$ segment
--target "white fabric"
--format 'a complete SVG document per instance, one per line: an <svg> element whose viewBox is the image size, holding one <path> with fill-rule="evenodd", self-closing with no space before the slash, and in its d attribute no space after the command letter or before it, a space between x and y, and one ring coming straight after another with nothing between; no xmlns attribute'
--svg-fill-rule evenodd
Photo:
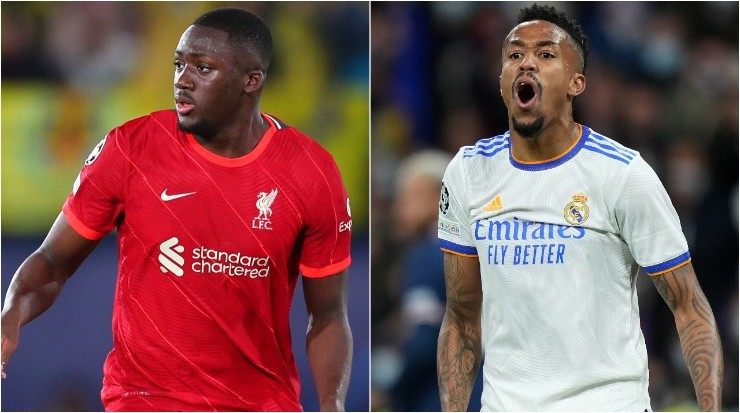
<svg viewBox="0 0 740 413"><path fill-rule="evenodd" d="M639 154L584 127L577 143L562 156L539 164L523 164L511 157L508 133L462 148L449 165L443 181L438 233L443 251L479 257L483 292L482 329L484 352L482 410L650 410L646 348L640 326L635 280L640 265L653 275L685 263L689 259L688 248L677 215L659 179Z"/></svg>

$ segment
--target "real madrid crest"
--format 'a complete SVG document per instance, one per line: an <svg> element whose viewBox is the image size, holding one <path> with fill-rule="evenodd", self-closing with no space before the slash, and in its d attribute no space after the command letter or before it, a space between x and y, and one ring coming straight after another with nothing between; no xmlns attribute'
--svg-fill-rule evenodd
<svg viewBox="0 0 740 413"><path fill-rule="evenodd" d="M579 226L583 224L589 217L589 208L586 204L589 198L583 193L577 193L572 196L572 202L567 204L564 210L564 217L567 222L572 225Z"/></svg>

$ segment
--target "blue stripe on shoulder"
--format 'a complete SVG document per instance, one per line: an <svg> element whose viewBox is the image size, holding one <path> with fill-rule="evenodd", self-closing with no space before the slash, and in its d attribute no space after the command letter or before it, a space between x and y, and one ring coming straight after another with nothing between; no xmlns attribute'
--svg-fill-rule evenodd
<svg viewBox="0 0 740 413"><path fill-rule="evenodd" d="M653 274L668 270L677 266L689 260L690 258L690 254L688 251L674 258L658 264L650 266L643 267L644 271L648 274Z"/></svg>
<svg viewBox="0 0 740 413"><path fill-rule="evenodd" d="M624 163L628 165L629 165L630 161L630 160L606 151L599 148L600 147L594 146L590 146L587 142L587 144L583 146L583 149L599 153L608 157Z"/></svg>
<svg viewBox="0 0 740 413"><path fill-rule="evenodd" d="M508 139L509 135L507 131L507 133L478 141L474 146L468 146L464 148L463 158L469 158L477 155L481 155L487 157L492 157L503 149L511 147Z"/></svg>
<svg viewBox="0 0 740 413"><path fill-rule="evenodd" d="M478 149L489 149L501 143L506 141L505 137L501 135L495 137L484 139L476 143L475 148Z"/></svg>
<svg viewBox="0 0 740 413"><path fill-rule="evenodd" d="M614 149L617 152L631 159L637 155L637 151L632 150L605 136L594 132L590 135L596 141L600 141Z"/></svg>
<svg viewBox="0 0 740 413"><path fill-rule="evenodd" d="M599 141L590 137L589 136L588 141L592 146L595 145L599 147L604 150L615 153L615 155L620 156L629 160L633 159L635 155L632 155L624 151L619 150L616 146L613 145L608 142L603 141Z"/></svg>
<svg viewBox="0 0 740 413"><path fill-rule="evenodd" d="M466 246L455 243L439 238L440 248L456 252L467 255L478 255L476 247L472 246Z"/></svg>
<svg viewBox="0 0 740 413"><path fill-rule="evenodd" d="M472 157L476 155L481 155L487 157L492 157L502 150L510 147L509 143L505 143L490 150L486 151L487 150L478 150L471 152L464 153L463 158L468 158Z"/></svg>

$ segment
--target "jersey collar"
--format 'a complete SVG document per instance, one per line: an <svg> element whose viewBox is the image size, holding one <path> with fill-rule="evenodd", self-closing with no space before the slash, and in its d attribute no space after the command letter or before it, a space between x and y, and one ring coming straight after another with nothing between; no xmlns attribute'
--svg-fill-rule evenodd
<svg viewBox="0 0 740 413"><path fill-rule="evenodd" d="M555 157L540 161L526 162L515 159L510 149L509 158L512 165L517 168L528 171L537 171L549 169L556 167L566 162L574 157L584 145L586 141L585 137L589 135L590 131L588 127L580 124L577 124L579 128L579 136L571 146L565 152ZM511 146L510 135L506 138L509 142L509 146Z"/></svg>
<svg viewBox="0 0 740 413"><path fill-rule="evenodd" d="M190 146L201 156L207 160L215 164L226 167L238 167L246 165L250 163L261 155L267 147L275 133L280 127L277 121L272 117L266 114L261 113L262 118L268 122L269 127L255 147L246 155L236 158L229 158L221 156L209 151L198 142L192 134L188 133L186 135Z"/></svg>

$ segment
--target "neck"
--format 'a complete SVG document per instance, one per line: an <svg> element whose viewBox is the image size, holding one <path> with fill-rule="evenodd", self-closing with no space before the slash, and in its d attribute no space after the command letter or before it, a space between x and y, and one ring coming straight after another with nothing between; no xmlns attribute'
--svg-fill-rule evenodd
<svg viewBox="0 0 740 413"><path fill-rule="evenodd" d="M217 132L208 136L194 135L198 142L210 151L220 156L228 158L236 158L244 156L251 152L257 145L265 133L269 128L269 124L262 116L258 107L256 107L245 116L237 116L232 123L226 125Z"/></svg>
<svg viewBox="0 0 740 413"><path fill-rule="evenodd" d="M513 157L518 161L523 162L534 162L543 161L557 157L567 151L580 136L580 128L571 118L567 120L560 119L547 123L541 131L535 137L523 137L514 131L512 121L509 121L511 141L511 149Z"/></svg>

